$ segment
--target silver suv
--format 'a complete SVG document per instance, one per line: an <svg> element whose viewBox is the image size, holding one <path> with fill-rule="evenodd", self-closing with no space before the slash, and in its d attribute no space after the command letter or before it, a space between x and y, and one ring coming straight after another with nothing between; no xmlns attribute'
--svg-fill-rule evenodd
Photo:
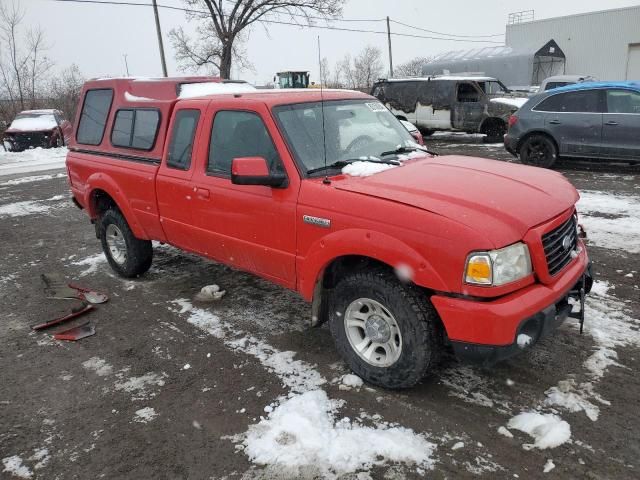
<svg viewBox="0 0 640 480"><path fill-rule="evenodd" d="M548 168L554 165L558 158L571 157L636 162L640 162L640 82L591 82L562 87L534 96L510 118L508 132L504 140L507 151L520 158L523 163Z"/></svg>

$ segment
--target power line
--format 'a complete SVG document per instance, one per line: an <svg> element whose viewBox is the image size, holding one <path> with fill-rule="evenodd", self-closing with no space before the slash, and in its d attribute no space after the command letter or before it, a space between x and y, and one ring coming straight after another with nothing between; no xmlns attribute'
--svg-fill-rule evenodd
<svg viewBox="0 0 640 480"><path fill-rule="evenodd" d="M400 25L410 28L422 31L433 34L451 37L462 38L487 38L500 37L505 34L481 35L461 35L451 34L439 32L434 31L411 25L398 21L391 19L391 22Z"/></svg>
<svg viewBox="0 0 640 480"><path fill-rule="evenodd" d="M324 25L303 25L296 23L277 20L271 20L260 18L258 22L264 23L321 29L328 30L387 35L387 31L382 31ZM502 45L503 42L488 40L478 40L462 38L447 38L404 33L391 32L391 36L424 39L470 43L485 43ZM48 0L51 1L69 3L95 4L110 5L151 7L151 4L127 1L99 0ZM159 8L163 8L191 13L209 14L209 12L166 5L157 4ZM359 19L356 21L368 21ZM302 17L311 18L306 16L302 15ZM312 17L317 19L322 17Z"/></svg>

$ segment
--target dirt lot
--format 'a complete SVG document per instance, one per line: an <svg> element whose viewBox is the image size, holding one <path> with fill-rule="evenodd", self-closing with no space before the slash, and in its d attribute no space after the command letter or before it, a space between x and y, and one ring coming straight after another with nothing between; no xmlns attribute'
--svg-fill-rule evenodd
<svg viewBox="0 0 640 480"><path fill-rule="evenodd" d="M400 392L357 386L336 354L328 328L308 329L310 309L298 296L247 274L158 245L151 272L137 281L125 281L112 275L86 216L70 203L63 170L0 177L0 303L3 312L0 333L0 476L49 479L124 478L190 479L223 478L473 478L638 478L640 465L639 375L640 359L640 167L581 165L564 163L559 169L584 193L583 220L591 235L590 254L596 265L597 284L589 301L585 334L580 337L574 320L521 357L486 370L461 365L451 358L415 389ZM29 326L55 315L59 301L45 299L39 275L54 271L111 295L110 301L85 317L95 323L97 334L74 344L55 341L47 334L31 332ZM571 439L552 449L529 448L535 438L509 425L510 420L523 411L557 415L555 422L570 426ZM500 145L483 145L479 137L440 135L428 140L433 150L513 161ZM228 292L220 302L202 306L192 300L202 286L216 283Z"/></svg>

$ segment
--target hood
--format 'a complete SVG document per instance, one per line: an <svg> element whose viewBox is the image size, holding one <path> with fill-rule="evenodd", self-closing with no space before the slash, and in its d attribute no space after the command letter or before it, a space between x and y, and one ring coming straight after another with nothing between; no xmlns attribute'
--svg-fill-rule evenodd
<svg viewBox="0 0 640 480"><path fill-rule="evenodd" d="M544 169L513 164L501 161L459 156L444 156L409 161L402 165L367 177L355 177L345 176L332 182L335 188L394 201L440 215L465 225L489 239L497 249L521 240L529 229L550 220L575 205L579 197L574 187L559 173Z"/></svg>
<svg viewBox="0 0 640 480"><path fill-rule="evenodd" d="M516 97L496 97L490 99L490 102L497 104L504 105L518 109L522 107L530 98Z"/></svg>

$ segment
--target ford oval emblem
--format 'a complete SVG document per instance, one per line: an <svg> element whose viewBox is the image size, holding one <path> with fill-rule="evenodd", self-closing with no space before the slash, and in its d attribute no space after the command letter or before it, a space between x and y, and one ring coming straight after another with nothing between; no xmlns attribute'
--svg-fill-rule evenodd
<svg viewBox="0 0 640 480"><path fill-rule="evenodd" d="M572 245L572 241L570 236L568 235L564 237L562 242L562 246L565 251L570 249Z"/></svg>

